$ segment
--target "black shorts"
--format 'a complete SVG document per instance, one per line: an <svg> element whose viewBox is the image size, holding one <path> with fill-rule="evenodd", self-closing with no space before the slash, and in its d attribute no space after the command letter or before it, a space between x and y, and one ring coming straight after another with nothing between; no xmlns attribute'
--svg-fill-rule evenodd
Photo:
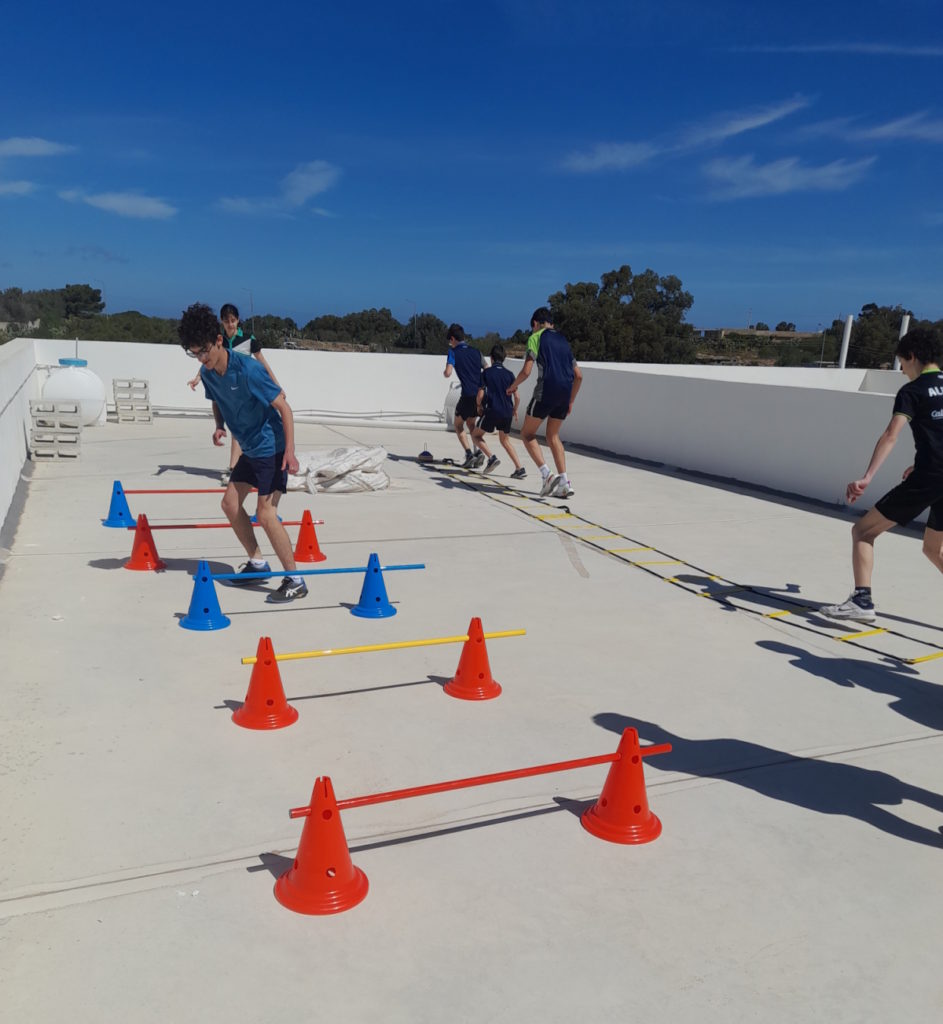
<svg viewBox="0 0 943 1024"><path fill-rule="evenodd" d="M929 507L930 511L927 524L928 528L939 531L943 530L943 476L927 476L914 471L909 477L882 497L874 506L882 515L900 525L905 525Z"/></svg>
<svg viewBox="0 0 943 1024"><path fill-rule="evenodd" d="M246 483L258 488L259 496L265 496L277 492L285 493L287 489L287 471L281 469L285 451L279 451L271 456L260 458L252 458L243 453L231 473L230 483Z"/></svg>
<svg viewBox="0 0 943 1024"><path fill-rule="evenodd" d="M486 411L479 421L478 427L485 433L491 433L496 430L500 432L509 433L511 429L511 417L501 417L496 415L490 411Z"/></svg>
<svg viewBox="0 0 943 1024"><path fill-rule="evenodd" d="M464 419L474 419L477 415L477 395L462 395L457 404L455 412L456 417Z"/></svg>
<svg viewBox="0 0 943 1024"><path fill-rule="evenodd" d="M540 419L549 418L560 420L565 420L569 410L569 399L562 400L556 399L547 400L542 398L539 400L533 396L526 410L527 415Z"/></svg>

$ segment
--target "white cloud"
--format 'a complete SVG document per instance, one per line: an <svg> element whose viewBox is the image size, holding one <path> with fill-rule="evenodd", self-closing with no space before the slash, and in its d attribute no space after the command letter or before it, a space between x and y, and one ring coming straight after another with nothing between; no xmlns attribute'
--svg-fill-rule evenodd
<svg viewBox="0 0 943 1024"><path fill-rule="evenodd" d="M756 164L752 155L735 158L718 158L707 163L702 170L717 186L713 197L721 199L731 199L785 194L800 191L842 191L859 181L876 159L871 157L852 162L842 159L820 166L803 165L798 157L789 157L763 165Z"/></svg>
<svg viewBox="0 0 943 1024"><path fill-rule="evenodd" d="M74 146L57 143L36 137L13 137L5 139L0 139L0 158L13 157L27 157L60 155L74 150Z"/></svg>
<svg viewBox="0 0 943 1024"><path fill-rule="evenodd" d="M222 197L217 204L219 208L228 212L240 214L269 214L282 215L303 208L308 200L328 190L336 184L341 175L341 169L325 160L315 160L298 166L279 182L279 195L259 198L237 197ZM319 208L312 211L324 215L328 215L326 211Z"/></svg>
<svg viewBox="0 0 943 1024"><path fill-rule="evenodd" d="M886 43L841 42L832 43L741 47L733 48L734 52L776 53L797 54L833 54L837 53L882 56L923 57L943 57L943 46L920 46Z"/></svg>
<svg viewBox="0 0 943 1024"><path fill-rule="evenodd" d="M37 186L33 183L28 181L20 180L18 181L0 181L0 196L19 196L26 195L34 191Z"/></svg>
<svg viewBox="0 0 943 1024"><path fill-rule="evenodd" d="M93 207L125 217L140 219L168 219L178 212L176 208L160 199L129 192L113 192L94 194L88 194L76 189L59 191L60 198L72 202L83 202Z"/></svg>
<svg viewBox="0 0 943 1024"><path fill-rule="evenodd" d="M809 106L811 101L808 97L797 95L791 99L779 103L742 112L733 112L719 115L701 125L690 128L684 132L676 149L686 149L716 143L771 124Z"/></svg>
<svg viewBox="0 0 943 1024"><path fill-rule="evenodd" d="M674 155L716 144L750 131L765 127L809 106L811 101L808 97L798 95L778 103L739 112L720 113L698 125L689 126L676 135L657 142L599 143L589 151L569 153L561 162L562 169L576 173L594 173L602 171L627 170L641 165L662 154Z"/></svg>
<svg viewBox="0 0 943 1024"><path fill-rule="evenodd" d="M658 146L645 142L599 143L586 153L572 152L562 160L561 165L564 169L578 173L589 173L608 170L624 170L639 166L656 156L659 152Z"/></svg>

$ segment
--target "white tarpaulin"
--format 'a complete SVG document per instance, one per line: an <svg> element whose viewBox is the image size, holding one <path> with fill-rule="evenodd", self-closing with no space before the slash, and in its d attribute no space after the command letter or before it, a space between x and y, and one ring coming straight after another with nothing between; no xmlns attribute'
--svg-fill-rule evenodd
<svg viewBox="0 0 943 1024"><path fill-rule="evenodd" d="M330 452L295 453L299 463L299 474L288 474L288 490L306 490L311 493L373 491L387 488L391 480L381 466L387 455L386 450L379 446L370 448L357 447L336 449Z"/></svg>

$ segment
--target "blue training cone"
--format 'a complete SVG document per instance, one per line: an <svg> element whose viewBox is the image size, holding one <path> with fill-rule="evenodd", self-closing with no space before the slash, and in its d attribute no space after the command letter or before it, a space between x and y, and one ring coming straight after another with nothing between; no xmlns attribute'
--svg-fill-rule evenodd
<svg viewBox="0 0 943 1024"><path fill-rule="evenodd" d="M351 613L357 617L374 618L390 617L397 613L388 600L379 560L377 554L373 553L369 557L359 602L355 607L351 608Z"/></svg>
<svg viewBox="0 0 943 1024"><path fill-rule="evenodd" d="M182 628L199 631L206 631L222 629L230 625L230 618L222 614L209 565L206 560L200 560L194 579L194 587L188 613L179 623Z"/></svg>
<svg viewBox="0 0 943 1024"><path fill-rule="evenodd" d="M135 526L135 521L131 514L121 481L114 481L112 494L108 517L102 521L104 527L123 528Z"/></svg>

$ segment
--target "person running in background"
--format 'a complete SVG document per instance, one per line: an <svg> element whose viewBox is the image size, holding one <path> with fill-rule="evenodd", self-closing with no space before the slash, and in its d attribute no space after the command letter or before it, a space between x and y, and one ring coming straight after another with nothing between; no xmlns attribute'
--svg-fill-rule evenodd
<svg viewBox="0 0 943 1024"><path fill-rule="evenodd" d="M471 436L477 414L477 397L481 384L482 371L485 367L484 358L481 352L467 344L462 326L454 323L449 326L447 338L449 347L446 366L442 376L450 377L454 369L458 377L461 388L461 394L455 411L454 430L465 455L462 469L478 468L484 463L485 455L467 444L464 432L466 426Z"/></svg>
<svg viewBox="0 0 943 1024"><path fill-rule="evenodd" d="M224 343L229 350L253 356L262 364L275 384L278 385L277 379L263 355L261 342L251 333L246 337L240 325L239 312L235 304L227 303L220 308L220 319L223 329ZM238 461L241 454L239 443L233 435L231 446L229 468L221 473L220 479L223 486L229 483L232 470ZM193 379L188 382L191 389L195 389L200 380L200 375L198 372Z"/></svg>
<svg viewBox="0 0 943 1024"><path fill-rule="evenodd" d="M550 310L541 306L533 314L524 365L507 390L508 395L516 394L518 388L530 375L536 362L538 369L538 380L528 407L521 433L524 446L539 469L542 480L540 496L569 497L574 493L566 472L565 450L559 434L563 422L571 411L582 382L582 374L565 336L554 329ZM545 462L537 437L538 426L547 418L546 437L558 472L553 476Z"/></svg>
<svg viewBox="0 0 943 1024"><path fill-rule="evenodd" d="M262 558L251 520L243 506L254 487L258 490L256 516L286 573L279 590L269 593L267 600L273 603L289 602L309 592L297 569L289 537L277 514L278 501L287 488L287 474L299 471L294 449L293 416L284 393L258 361L226 346L215 313L206 304L194 303L183 314L177 330L180 342L186 353L201 362L200 378L207 398L211 399L215 426L213 445L222 446L227 426L242 449L220 505L249 558L241 573L271 572L269 563ZM255 578L232 581L236 586L256 583Z"/></svg>
<svg viewBox="0 0 943 1024"><path fill-rule="evenodd" d="M480 418L472 433L473 441L488 458L484 473L491 474L501 462L496 455L492 454L484 440L484 434L497 430L500 442L516 468L510 478L521 479L527 475L515 452L509 436L513 417L516 422L520 397L515 393L512 397L507 392L514 379L513 374L503 366L506 353L503 345L499 343L493 346L490 353L491 365L482 372L482 387L478 390L477 403Z"/></svg>
<svg viewBox="0 0 943 1024"><path fill-rule="evenodd" d="M842 604L822 606L819 611L828 617L868 623L876 619L871 587L875 539L895 525L905 525L929 507L929 516L923 538L923 553L937 569L943 572L943 376L939 363L943 341L937 328L916 327L900 339L895 353L900 360L900 369L909 380L897 393L890 422L878 439L864 476L846 485L846 501L851 505L860 498L891 451L905 426L909 423L916 448L914 463L904 472L902 482L882 497L852 528L852 559L854 591Z"/></svg>

